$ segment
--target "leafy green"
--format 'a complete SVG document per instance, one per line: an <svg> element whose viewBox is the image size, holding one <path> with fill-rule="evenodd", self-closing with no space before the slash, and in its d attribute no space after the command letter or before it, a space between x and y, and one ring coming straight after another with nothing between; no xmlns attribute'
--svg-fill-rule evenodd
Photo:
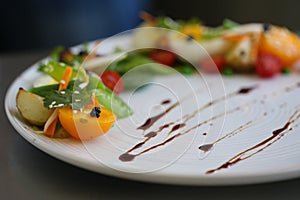
<svg viewBox="0 0 300 200"><path fill-rule="evenodd" d="M183 65L175 66L173 68L179 72L185 75L191 75L195 72L195 68L191 65L187 64Z"/></svg>
<svg viewBox="0 0 300 200"><path fill-rule="evenodd" d="M224 28L208 28L203 32L202 37L203 39L207 39L207 40L216 38L221 36L222 35L224 30L222 29Z"/></svg>
<svg viewBox="0 0 300 200"><path fill-rule="evenodd" d="M64 104L70 105L74 108L79 108L83 105L79 102L72 102L72 100L80 99L83 103L92 93L96 93L96 96L101 104L120 118L126 117L133 114L133 112L129 106L117 95L114 93L102 83L98 77L91 75L87 75L84 69L80 68L79 70L74 69L70 78L74 80L72 88L70 91L66 90L66 94L64 95L52 91L47 94L47 92L43 92L44 96L47 100L47 105L51 104L57 97L57 104ZM53 61L49 61L49 63L40 66L39 70L44 73L49 75L57 81L60 81L63 74L65 70L65 64ZM79 91L80 95L77 97L74 93L74 91ZM63 101L63 95L65 99L68 95L69 96L67 100ZM84 84L87 83L86 87L82 87L81 84ZM50 95L49 97L46 95Z"/></svg>
<svg viewBox="0 0 300 200"><path fill-rule="evenodd" d="M44 106L49 109L54 108L60 108L65 107L72 104L72 91L68 89L62 91L61 92L57 90L52 90L46 91L42 94L46 95L44 97ZM61 93L62 92L64 93Z"/></svg>
<svg viewBox="0 0 300 200"><path fill-rule="evenodd" d="M84 43L86 44L82 45L82 51L79 52L81 53L76 54L71 51L71 50L64 48L66 47L60 46L56 47L52 52L50 56L51 61L62 62L77 69L79 68L85 58L85 55L89 55L88 54L90 48L88 43Z"/></svg>
<svg viewBox="0 0 300 200"><path fill-rule="evenodd" d="M88 53L90 51L91 47L89 42L85 42L82 47L82 52Z"/></svg>
<svg viewBox="0 0 300 200"><path fill-rule="evenodd" d="M156 19L156 26L158 27L174 30L179 30L181 26L179 26L181 25L169 17L159 17L157 18Z"/></svg>
<svg viewBox="0 0 300 200"><path fill-rule="evenodd" d="M127 90L136 88L146 84L150 81L156 76L154 75L168 75L172 74L176 72L172 67L166 66L155 62L146 55L140 52L134 54L130 54L125 58L119 61L112 63L108 68L109 70L113 70L117 72L122 75L122 77L124 85L124 89L128 89Z"/></svg>
<svg viewBox="0 0 300 200"><path fill-rule="evenodd" d="M139 68L143 67L148 69L145 71L140 71L143 73L148 73L148 75L153 75L157 74L162 75L168 75L173 73L173 72L169 66L166 66L155 62L146 55L145 55L141 53L137 53L135 54L129 55L125 58L119 61L112 63L108 68L109 70L113 70L117 72L122 75L123 75L133 69L139 67Z"/></svg>
<svg viewBox="0 0 300 200"><path fill-rule="evenodd" d="M44 97L48 91L54 90L58 90L59 86L59 84L50 84L52 85L47 85L38 87L34 87L30 89L30 93L31 92L40 96ZM70 83L69 85L71 85Z"/></svg>
<svg viewBox="0 0 300 200"><path fill-rule="evenodd" d="M55 61L50 61L46 64L41 64L38 70L39 71L49 75L50 76L54 79L59 82L64 74L65 68L67 65L63 63ZM77 74L76 70L73 70L71 77L71 79L74 79L77 75Z"/></svg>
<svg viewBox="0 0 300 200"><path fill-rule="evenodd" d="M193 17L187 20L178 20L177 23L178 23L180 28L181 28L188 25L201 25L204 23L197 17Z"/></svg>
<svg viewBox="0 0 300 200"><path fill-rule="evenodd" d="M222 22L224 23L220 26L215 28L208 28L203 32L202 37L204 39L213 39L221 36L225 33L224 32L236 27L240 25L232 20L226 19Z"/></svg>
<svg viewBox="0 0 300 200"><path fill-rule="evenodd" d="M150 58L145 56L141 54L133 54L135 55L130 55L126 57L127 58L121 60L117 62L112 63L108 68L109 70L113 70L117 72L122 75L136 67L146 64L150 63L154 63L153 62Z"/></svg>
<svg viewBox="0 0 300 200"><path fill-rule="evenodd" d="M52 52L50 56L51 59L55 61L59 61L60 57L60 55L64 50L65 48L63 46L59 46L55 48Z"/></svg>
<svg viewBox="0 0 300 200"><path fill-rule="evenodd" d="M71 109L79 110L83 108L88 103L91 98L91 93L85 90L78 91L78 93L74 93L74 91L69 89L68 89L60 91L56 90L50 90L45 92L44 95L44 106L50 109L53 108L61 108L65 107L69 105L73 108Z"/></svg>
<svg viewBox="0 0 300 200"><path fill-rule="evenodd" d="M202 22L199 19L195 17L185 21L175 21L169 17L158 17L156 18L157 22L156 26L173 30L181 30L179 29L187 25L194 24L200 24L201 26ZM202 37L204 39L213 39L222 35L224 32L225 31L236 27L240 25L239 24L229 19L225 19L222 25L218 27L214 28L208 28L203 32Z"/></svg>
<svg viewBox="0 0 300 200"><path fill-rule="evenodd" d="M223 25L223 29L231 29L236 27L240 25L240 24L233 21L229 19L225 19L223 22L222 27Z"/></svg>
<svg viewBox="0 0 300 200"><path fill-rule="evenodd" d="M120 53L124 51L121 47L117 46L116 48L115 46L114 53Z"/></svg>
<svg viewBox="0 0 300 200"><path fill-rule="evenodd" d="M123 118L129 116L133 114L133 112L124 101L121 100L117 94L108 92L109 91L104 91L98 88L94 90L95 95L98 100L103 106L111 111L115 114L120 118Z"/></svg>
<svg viewBox="0 0 300 200"><path fill-rule="evenodd" d="M43 97L44 97L44 105L45 107L50 109L52 108L56 108L65 107L69 105L74 109L80 110L82 108L86 105L91 97L92 92L90 92L87 88L82 89L78 86L84 82L76 81L70 81L67 89L58 92L59 84L55 84L43 86L39 87L31 88L31 92Z"/></svg>

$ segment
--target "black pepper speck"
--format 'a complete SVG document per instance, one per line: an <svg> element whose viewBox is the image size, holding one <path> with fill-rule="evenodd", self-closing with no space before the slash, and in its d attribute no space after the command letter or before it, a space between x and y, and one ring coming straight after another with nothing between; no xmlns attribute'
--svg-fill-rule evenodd
<svg viewBox="0 0 300 200"><path fill-rule="evenodd" d="M91 110L90 115L91 117L95 117L99 118L100 116L101 111L100 107L95 107Z"/></svg>
<svg viewBox="0 0 300 200"><path fill-rule="evenodd" d="M264 33L265 32L267 32L271 29L272 25L268 23L264 23L263 26Z"/></svg>
<svg viewBox="0 0 300 200"><path fill-rule="evenodd" d="M194 37L190 35L188 35L187 40L188 41L193 41L194 39Z"/></svg>

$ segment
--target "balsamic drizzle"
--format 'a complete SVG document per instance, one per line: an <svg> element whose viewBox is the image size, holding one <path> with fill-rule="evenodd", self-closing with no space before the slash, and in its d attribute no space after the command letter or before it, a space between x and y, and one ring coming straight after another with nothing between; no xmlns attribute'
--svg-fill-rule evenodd
<svg viewBox="0 0 300 200"><path fill-rule="evenodd" d="M197 114L215 104L231 98L235 96L240 95L247 94L258 87L256 85L251 87L245 87L217 99L211 101L206 104L193 112L184 116L183 119L184 119L182 123L176 124L174 122L170 122L160 127L155 131L151 131L144 135L145 140L137 144L123 154L119 156L119 160L126 162L131 161L135 158L156 148L160 147L169 143L175 139L199 127L227 114L233 113L241 109L244 106L238 106L229 111L216 115L195 125L184 131L178 133L155 145L149 147L139 153L133 154L132 151L137 149L143 146L147 141L156 136L160 132L165 129L170 127L171 125L175 124L169 132L168 131L168 135L177 130L185 126L187 121L192 118L196 116ZM296 120L300 118L300 109L298 109L291 117L289 121L281 128L277 129L273 131L271 136L258 144L249 148L233 157L226 162L218 168L207 171L206 174L210 174L215 172L219 170L227 168L241 161L249 158L265 149L282 138L286 133L299 126L300 126L300 122L292 127L291 126ZM199 147L199 149L206 152L211 150L214 145L222 140L233 136L244 130L246 128L253 122L250 121L243 125L210 144L204 144ZM158 120L176 107L180 105L179 101L172 105L165 111L155 116L149 118L140 126L136 129L146 130L149 128ZM282 88L281 91L286 93L300 87L300 82L295 83L295 84L288 86ZM280 90L276 90L278 91L272 93L272 95L277 96ZM160 103L163 105L169 103L171 103L166 100ZM257 101L255 100L247 103L250 104ZM264 116L268 115L265 111ZM208 133L203 133L204 136ZM254 153L253 150L257 150Z"/></svg>
<svg viewBox="0 0 300 200"><path fill-rule="evenodd" d="M197 115L198 114L204 110L214 105L215 104L219 103L225 100L242 94L246 94L250 92L256 88L258 87L256 86L251 86L249 87L243 87L236 91L223 96L217 99L215 99L209 102L193 112L192 114L188 115L185 116L185 118L184 122L186 122Z"/></svg>
<svg viewBox="0 0 300 200"><path fill-rule="evenodd" d="M210 102L209 102L197 110L192 113L191 115L187 115L184 121L185 122L186 122L205 109L210 107L217 103L241 94L246 94L258 87L256 86L252 86L248 87L244 87L236 91L223 96L223 97L213 100ZM175 108L180 105L180 101L178 101L175 103L166 110L161 113L147 119L145 121L142 125L137 128L137 129L144 130L144 131L151 127L155 122L168 113Z"/></svg>
<svg viewBox="0 0 300 200"><path fill-rule="evenodd" d="M217 171L228 168L231 166L236 164L253 156L269 147L273 144L278 141L290 131L294 128L298 126L299 126L300 122L293 127L290 126L297 120L300 119L300 109L297 109L292 115L289 120L285 123L283 127L280 128L273 131L271 136L267 138L261 142L239 153L231 158L226 162L220 166L214 169L210 170L207 171L206 174L211 174Z"/></svg>
<svg viewBox="0 0 300 200"><path fill-rule="evenodd" d="M164 145L181 136L187 134L191 131L205 124L206 124L212 120L214 120L223 116L227 114L230 114L235 112L241 109L241 106L238 106L226 112L221 113L201 122L182 132L178 133L175 135L163 141L144 150L139 153L135 154L131 154L129 153L138 148L139 148L147 142L150 138L151 137L148 137L143 141L139 143L126 152L119 156L119 160L123 161L124 162L132 161L135 157L139 156L154 149ZM176 130L182 126L182 124L180 124L176 127L178 127Z"/></svg>
<svg viewBox="0 0 300 200"><path fill-rule="evenodd" d="M169 99L167 99L163 101L162 100L161 105L165 105L170 103L172 101Z"/></svg>
<svg viewBox="0 0 300 200"><path fill-rule="evenodd" d="M119 156L119 160L120 160L124 162L132 161L134 158L143 154L154 149L164 145L170 142L181 135L180 133L177 134L169 138L161 143L159 143L144 150L139 153L135 154L131 154L128 152L125 153Z"/></svg>
<svg viewBox="0 0 300 200"><path fill-rule="evenodd" d="M144 123L145 124L143 124L136 129L144 130L144 131L151 127L155 122L168 113L179 105L180 105L180 102L177 102L175 103L167 109L161 113L147 119Z"/></svg>
<svg viewBox="0 0 300 200"><path fill-rule="evenodd" d="M248 121L248 122L240 126L236 129L227 134L213 142L213 143L204 144L198 147L198 149L203 151L206 152L210 151L214 145L223 140L227 138L229 138L241 132L245 129L249 127L253 122L254 121Z"/></svg>
<svg viewBox="0 0 300 200"><path fill-rule="evenodd" d="M228 98L241 94L246 94L256 88L256 86L253 86L249 87L244 87L234 92L224 96L218 99L212 100L214 101L209 102L197 110L192 113L192 115L188 115L184 116L184 122L179 124L174 125L170 131L168 132L168 136L169 135L173 132L185 126L185 122L186 122L205 109ZM132 161L135 157L144 153L141 152L135 156L131 156L134 154L128 154L131 152L137 149L142 147L145 143L155 136L164 129L169 127L169 126L174 124L174 122L169 123L162 126L156 131L152 131L148 133L145 135L146 139L139 143L135 145L118 158L122 161ZM146 130L151 127L154 123L169 112L176 107L180 105L180 101L178 101L171 106L166 110L159 114L149 118L140 126L136 129ZM225 113L225 112L218 115L214 116L209 119L202 122L192 127L186 131L182 133L176 134L179 136L185 134L215 119L223 116L227 113L230 113L241 109L240 107L236 107L236 108L230 111ZM165 142L164 140L164 142L158 144L158 146L154 147L150 147L149 151L157 147L161 146L161 144ZM169 141L168 138L166 144L176 138L170 137L174 139ZM164 102L163 100L162 105Z"/></svg>
<svg viewBox="0 0 300 200"><path fill-rule="evenodd" d="M174 125L170 131L168 132L168 136L169 135L175 131L185 126L187 124L183 123L179 123L179 124Z"/></svg>
<svg viewBox="0 0 300 200"><path fill-rule="evenodd" d="M158 133L160 133L163 129L167 128L171 125L175 123L172 122L167 124L166 124L160 127L159 128L159 129L155 131L151 131L143 136L147 139L145 139L141 142L140 142L135 145L124 154L129 153L139 148L140 148L148 141L152 138L156 137ZM170 134L175 131L184 126L186 125L184 124L176 124L176 126L175 124L169 133Z"/></svg>

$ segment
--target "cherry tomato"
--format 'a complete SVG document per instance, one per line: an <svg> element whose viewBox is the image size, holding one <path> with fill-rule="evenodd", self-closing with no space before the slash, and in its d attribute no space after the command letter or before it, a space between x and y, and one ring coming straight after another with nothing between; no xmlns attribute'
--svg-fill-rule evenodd
<svg viewBox="0 0 300 200"><path fill-rule="evenodd" d="M174 63L176 59L176 55L173 53L168 51L162 50L157 50L153 51L150 55L150 58L156 62L157 62L164 65L172 66Z"/></svg>
<svg viewBox="0 0 300 200"><path fill-rule="evenodd" d="M116 93L119 94L122 92L123 88L123 82L121 77L116 71L108 70L109 71L104 71L101 75L101 79L104 84L105 85L110 89Z"/></svg>
<svg viewBox="0 0 300 200"><path fill-rule="evenodd" d="M271 54L259 54L255 65L256 71L258 75L265 78L269 78L274 76L280 73L283 67L281 61L275 56Z"/></svg>
<svg viewBox="0 0 300 200"><path fill-rule="evenodd" d="M214 57L205 59L200 61L200 66L203 71L207 73L215 73L222 72L224 68L225 64L225 58L222 56L216 56Z"/></svg>

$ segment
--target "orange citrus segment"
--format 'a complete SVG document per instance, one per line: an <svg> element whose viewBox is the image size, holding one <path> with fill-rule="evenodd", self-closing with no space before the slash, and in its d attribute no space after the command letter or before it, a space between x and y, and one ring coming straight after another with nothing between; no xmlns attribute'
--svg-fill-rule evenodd
<svg viewBox="0 0 300 200"><path fill-rule="evenodd" d="M86 108L82 111L75 111L70 108L71 107L65 107L67 108L63 108L59 109L59 114L58 114L60 122L64 129L72 136L77 139L82 140L86 140L94 138L104 134L111 128L114 123L116 119L115 115L111 112L105 108L101 107L101 111L100 116L99 118L90 116L90 112L92 108Z"/></svg>
<svg viewBox="0 0 300 200"><path fill-rule="evenodd" d="M297 35L289 31L288 29L275 26L272 26L271 29L266 31L267 32L262 33L261 40L260 38L259 52L264 53L272 54L273 55L280 59L280 60L285 67L291 67L296 61L300 59L300 41Z"/></svg>

